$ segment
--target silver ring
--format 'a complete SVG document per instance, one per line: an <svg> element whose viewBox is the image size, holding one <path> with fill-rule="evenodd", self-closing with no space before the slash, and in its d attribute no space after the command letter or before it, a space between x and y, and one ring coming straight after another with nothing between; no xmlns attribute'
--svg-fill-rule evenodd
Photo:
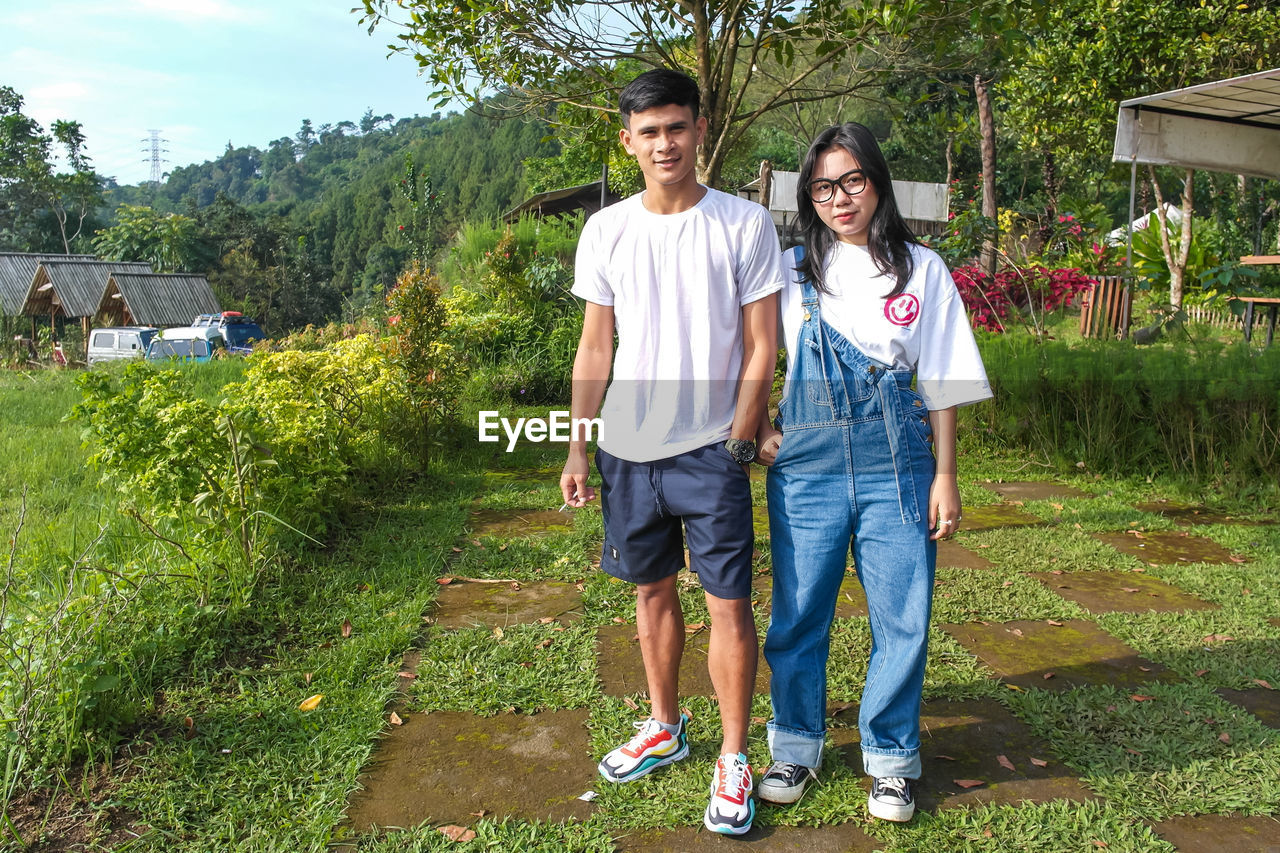
<svg viewBox="0 0 1280 853"><path fill-rule="evenodd" d="M951 525L955 523L953 520L943 520L939 523L946 525Z"/></svg>

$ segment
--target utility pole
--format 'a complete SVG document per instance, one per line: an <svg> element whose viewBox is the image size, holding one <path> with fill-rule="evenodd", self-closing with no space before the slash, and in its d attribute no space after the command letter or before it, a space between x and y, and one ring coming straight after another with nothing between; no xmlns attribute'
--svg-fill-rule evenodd
<svg viewBox="0 0 1280 853"><path fill-rule="evenodd" d="M164 176L162 164L169 162L160 155L168 153L168 149L162 146L169 140L160 137L161 131L157 129L150 129L149 134L149 139L140 140L149 143L149 147L142 149L143 153L149 153L150 173L150 186L153 199Z"/></svg>

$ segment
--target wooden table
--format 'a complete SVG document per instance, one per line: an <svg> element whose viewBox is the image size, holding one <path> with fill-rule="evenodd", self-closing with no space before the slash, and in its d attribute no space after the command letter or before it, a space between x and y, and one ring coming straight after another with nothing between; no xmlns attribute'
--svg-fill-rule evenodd
<svg viewBox="0 0 1280 853"><path fill-rule="evenodd" d="M1252 329L1255 309L1255 305L1263 305L1268 311L1268 324L1266 342L1267 348L1272 344L1277 323L1277 316L1280 311L1280 298L1268 297L1251 297L1237 296L1231 298L1246 303L1244 318L1244 337L1246 344L1251 341ZM1280 255L1249 255L1241 258L1240 263L1244 265L1258 266L1267 265L1280 265Z"/></svg>

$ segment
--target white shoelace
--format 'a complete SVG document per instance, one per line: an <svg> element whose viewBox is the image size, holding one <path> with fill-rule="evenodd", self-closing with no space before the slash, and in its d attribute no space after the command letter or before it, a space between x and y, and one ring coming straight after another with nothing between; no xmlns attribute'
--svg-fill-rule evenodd
<svg viewBox="0 0 1280 853"><path fill-rule="evenodd" d="M893 789L905 798L907 791L907 780L902 777L883 777L879 780L881 788L886 788Z"/></svg>
<svg viewBox="0 0 1280 853"><path fill-rule="evenodd" d="M749 772L749 766L734 756L726 760L722 758L721 763L724 773L717 793L722 793L726 796L735 797L741 800L745 798L745 792L750 786L747 780Z"/></svg>

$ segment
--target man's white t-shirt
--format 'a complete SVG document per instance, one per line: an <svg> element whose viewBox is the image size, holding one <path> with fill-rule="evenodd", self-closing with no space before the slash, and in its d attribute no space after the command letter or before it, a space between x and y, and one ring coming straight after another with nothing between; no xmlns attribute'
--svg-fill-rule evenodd
<svg viewBox="0 0 1280 853"><path fill-rule="evenodd" d="M573 294L587 301L613 308L618 341L610 384L601 413L603 424L599 445L613 456L639 463L672 457L728 438L735 411L737 385L743 358L742 306L781 290L783 283L778 239L771 216L762 205L706 187L705 196L690 209L674 214L655 214L644 208L642 192L601 210L588 219L578 244Z"/></svg>
<svg viewBox="0 0 1280 853"><path fill-rule="evenodd" d="M830 293L818 293L820 317L871 359L894 368L911 368L917 372L917 388L929 410L968 405L993 397L960 294L943 260L934 251L919 245L911 246L914 268L904 292L889 301L883 297L893 289L893 278L879 273L867 247L837 242L828 257L824 281ZM795 344L803 318L801 278L796 270L798 249L788 249L783 255L786 284L781 297L782 336L787 350L788 378L794 366Z"/></svg>

